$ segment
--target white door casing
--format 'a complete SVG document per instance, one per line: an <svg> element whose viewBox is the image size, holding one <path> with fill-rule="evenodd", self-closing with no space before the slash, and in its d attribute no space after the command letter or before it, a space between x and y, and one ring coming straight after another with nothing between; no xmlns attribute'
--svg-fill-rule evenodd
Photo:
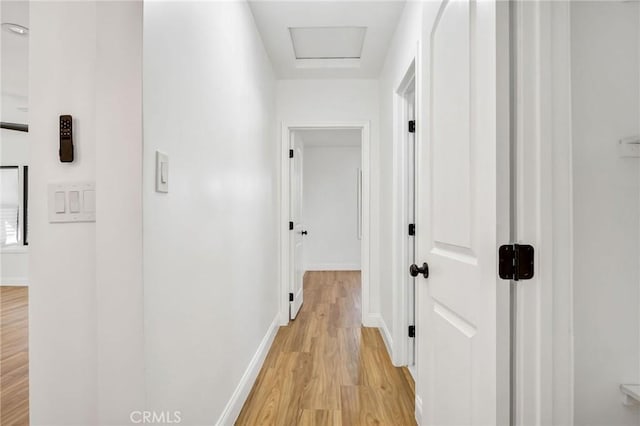
<svg viewBox="0 0 640 426"><path fill-rule="evenodd" d="M407 155L406 159L407 201L407 210L405 231L405 243L407 247L407 259L404 266L404 275L406 278L407 296L405 301L407 322L407 326L415 326L415 291L416 279L408 274L408 270L409 266L417 261L415 257L416 241L416 235L409 235L408 228L410 223L416 226L415 193L415 154L416 132L408 132L408 124L406 130ZM415 379L416 349L415 337L408 337L408 332L405 338L408 342L407 357L407 365L411 373ZM407 114L407 122L410 120L415 120L415 80L413 86L405 96L406 100Z"/></svg>
<svg viewBox="0 0 640 426"><path fill-rule="evenodd" d="M572 173L571 36L570 2L518 2L515 15L517 36L516 55L518 109L517 114L517 235L520 242L533 245L536 251L535 272L532 280L519 282L517 286L516 359L516 402L515 425L539 424L574 425L573 366L573 200Z"/></svg>
<svg viewBox="0 0 640 426"><path fill-rule="evenodd" d="M420 69L421 43L417 42L415 54L409 60L402 78L398 81L394 95L394 108L393 177L392 240L394 245L392 252L392 267L394 279L393 290L393 346L391 355L393 364L397 366L407 366L413 364L414 368L409 370L415 375L417 368L415 361L417 356L417 338L408 338L408 325L416 325L417 314L415 281L409 274L408 268L414 261L416 236L408 236L408 224L413 223L417 226L414 212L416 203L415 180L410 177L415 176L416 146L420 137ZM408 133L408 120L416 119L415 133Z"/></svg>
<svg viewBox="0 0 640 426"><path fill-rule="evenodd" d="M279 308L280 325L288 325L290 318L290 310L289 293L291 292L293 275L292 252L294 248L292 232L289 228L291 199L291 177L289 151L291 144L291 134L298 129L361 129L362 183L361 261L362 309L362 322L364 326L375 327L379 325L379 315L372 311L370 297L370 260L371 252L378 252L371 247L373 243L370 232L371 201L370 187L371 183L370 132L370 123L366 121L344 122L299 122L293 123L281 122L280 165L280 232L279 244L280 256L280 301Z"/></svg>
<svg viewBox="0 0 640 426"><path fill-rule="evenodd" d="M421 142L418 146L418 165L417 263L428 262L431 276L426 280L421 275L417 281L420 316L417 331L419 346L419 389L423 398L423 423L431 425L484 425L509 424L509 407L508 282L499 281L497 270L497 249L499 244L508 242L509 229L508 154L508 104L509 100L508 57L508 6L505 1L443 1L429 37L424 78L426 83L424 117L421 122Z"/></svg>
<svg viewBox="0 0 640 426"><path fill-rule="evenodd" d="M302 211L303 201L303 149L300 142L296 137L295 133L291 133L291 149L294 155L290 162L290 218L294 225L294 228L290 236L291 241L289 245L293 248L291 251L291 267L290 292L293 296L293 300L290 303L290 319L295 319L303 303L304 258L303 260L304 236L303 232L306 232L304 228Z"/></svg>

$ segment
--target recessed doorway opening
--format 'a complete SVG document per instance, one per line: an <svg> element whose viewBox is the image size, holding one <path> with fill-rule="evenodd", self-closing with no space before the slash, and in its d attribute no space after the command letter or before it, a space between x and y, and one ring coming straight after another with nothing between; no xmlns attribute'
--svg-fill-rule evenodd
<svg viewBox="0 0 640 426"><path fill-rule="evenodd" d="M398 366L407 366L412 375L416 379L416 335L415 331L416 319L416 279L409 274L409 266L416 263L416 196L416 137L417 133L416 120L416 62L414 57L396 89L394 100L395 105L394 116L394 214L393 218L394 246L394 281L398 283L394 287L394 341L399 342L394 346L393 356L394 364Z"/></svg>
<svg viewBox="0 0 640 426"><path fill-rule="evenodd" d="M280 310L281 324L286 325L290 319L294 319L304 300L303 285L305 271L352 270L361 270L362 300L362 325L375 325L375 319L370 319L369 286L369 198L369 122L364 122L350 123L315 123L283 124L281 149L283 161L282 166L281 185L281 301Z"/></svg>

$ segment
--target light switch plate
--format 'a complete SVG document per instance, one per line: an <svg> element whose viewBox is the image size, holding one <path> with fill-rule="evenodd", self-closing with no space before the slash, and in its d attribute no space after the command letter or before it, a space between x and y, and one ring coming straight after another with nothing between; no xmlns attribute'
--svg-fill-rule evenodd
<svg viewBox="0 0 640 426"><path fill-rule="evenodd" d="M49 222L54 223L77 222L95 222L96 218L95 207L95 183L91 182L79 182L77 183L64 183L50 184L48 187L48 202Z"/></svg>
<svg viewBox="0 0 640 426"><path fill-rule="evenodd" d="M156 150L156 192L164 193L168 193L169 177L169 159L167 154Z"/></svg>

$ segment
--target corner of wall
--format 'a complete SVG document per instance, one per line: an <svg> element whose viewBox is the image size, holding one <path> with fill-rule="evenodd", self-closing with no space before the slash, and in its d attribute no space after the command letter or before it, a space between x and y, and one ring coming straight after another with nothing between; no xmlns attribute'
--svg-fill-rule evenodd
<svg viewBox="0 0 640 426"><path fill-rule="evenodd" d="M364 318L364 322L363 326L367 327L378 328L380 332L389 356L393 360L393 364L397 366L393 354L394 354L393 347L393 339L388 327L385 321L382 316L378 313L370 313Z"/></svg>

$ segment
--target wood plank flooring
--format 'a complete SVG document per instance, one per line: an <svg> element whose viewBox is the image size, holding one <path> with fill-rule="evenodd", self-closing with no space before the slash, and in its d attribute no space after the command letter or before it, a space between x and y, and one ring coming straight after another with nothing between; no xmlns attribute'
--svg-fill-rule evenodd
<svg viewBox="0 0 640 426"><path fill-rule="evenodd" d="M362 425L415 425L414 410L414 389L410 374L403 368L396 368L392 364L378 329L361 327L360 273L356 271L341 272L309 272L305 275L304 290L304 304L297 318L289 326L280 328L251 392L237 420L235 425L337 425L341 426Z"/></svg>
<svg viewBox="0 0 640 426"><path fill-rule="evenodd" d="M28 287L17 287L1 286L0 291L0 426L20 426L29 424L29 393L28 370Z"/></svg>

